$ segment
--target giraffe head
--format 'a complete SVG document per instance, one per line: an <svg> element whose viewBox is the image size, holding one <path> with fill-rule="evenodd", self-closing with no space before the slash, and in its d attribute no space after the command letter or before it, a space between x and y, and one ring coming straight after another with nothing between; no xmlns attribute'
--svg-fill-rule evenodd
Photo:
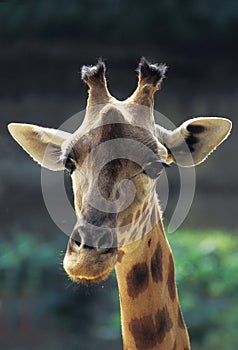
<svg viewBox="0 0 238 350"><path fill-rule="evenodd" d="M138 70L138 85L133 94L124 101L118 101L108 92L105 76L105 64L100 60L96 66L82 68L82 78L89 88L89 94L84 121L77 131L71 134L58 130L50 129L33 125L13 123L9 125L9 131L16 141L41 165L52 170L58 171L66 169L71 174L74 197L74 203L77 222L70 238L64 260L64 267L69 276L75 281L87 283L101 281L107 277L117 262L119 249L122 245L129 244L133 239L138 239L152 228L147 226L146 230L140 230L141 226L150 215L150 204L156 196L155 188L156 182L165 167L174 162L181 166L193 166L202 162L229 134L232 122L223 118L197 118L189 120L173 131L169 131L154 123L153 108L153 95L159 89L166 70L166 65L151 64L143 58L140 62Z"/></svg>

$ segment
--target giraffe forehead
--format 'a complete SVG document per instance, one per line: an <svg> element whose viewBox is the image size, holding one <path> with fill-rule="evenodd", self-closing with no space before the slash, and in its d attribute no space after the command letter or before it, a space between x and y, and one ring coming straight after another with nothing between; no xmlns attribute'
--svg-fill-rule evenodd
<svg viewBox="0 0 238 350"><path fill-rule="evenodd" d="M81 131L73 135L71 139L64 146L63 152L65 155L72 154L76 161L81 161L93 151L97 150L101 156L108 157L113 157L122 158L126 159L126 155L133 157L133 153L138 155L138 149L141 149L140 157L148 158L148 154L152 157L158 155L159 146L157 140L152 133L148 130L138 126L132 125L128 123L116 123L104 124L91 129L83 134ZM89 160L92 162L93 159Z"/></svg>

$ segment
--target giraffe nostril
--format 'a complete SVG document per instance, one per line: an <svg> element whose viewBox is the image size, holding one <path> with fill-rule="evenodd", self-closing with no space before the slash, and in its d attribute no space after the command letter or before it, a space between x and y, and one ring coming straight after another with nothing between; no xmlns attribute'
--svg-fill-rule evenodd
<svg viewBox="0 0 238 350"><path fill-rule="evenodd" d="M79 247L81 247L81 243L80 236L77 240L72 238L72 243L78 246Z"/></svg>

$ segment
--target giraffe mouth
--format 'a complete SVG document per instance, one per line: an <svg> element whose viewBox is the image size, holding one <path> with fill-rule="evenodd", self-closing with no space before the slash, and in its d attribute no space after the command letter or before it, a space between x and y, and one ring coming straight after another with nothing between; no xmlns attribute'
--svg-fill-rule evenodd
<svg viewBox="0 0 238 350"><path fill-rule="evenodd" d="M91 277L79 276L81 275L75 276L70 276L71 278L74 282L83 284L87 286L88 286L99 283L107 279L108 278L110 274L112 269L108 269L110 270L106 271L100 275Z"/></svg>
<svg viewBox="0 0 238 350"><path fill-rule="evenodd" d="M82 248L91 250L96 249L101 253L99 254L104 254L113 253L115 250L115 248L96 248L92 246L85 244L82 245L82 242L79 240L78 239L76 240L72 238L71 237L68 244L68 248L70 251L74 251L76 252L79 248L83 249Z"/></svg>
<svg viewBox="0 0 238 350"><path fill-rule="evenodd" d="M93 247L89 247L81 244L75 241L71 238L69 241L66 253L64 258L63 265L64 269L68 275L73 281L77 283L81 283L87 285L98 283L106 279L114 267L116 263L118 257L118 253L117 248L103 248L97 249Z"/></svg>

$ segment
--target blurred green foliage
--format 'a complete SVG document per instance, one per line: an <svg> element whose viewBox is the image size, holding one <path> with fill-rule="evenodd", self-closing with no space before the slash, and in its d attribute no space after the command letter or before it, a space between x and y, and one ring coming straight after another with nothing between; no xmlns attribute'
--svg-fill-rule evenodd
<svg viewBox="0 0 238 350"><path fill-rule="evenodd" d="M221 231L211 231L203 232L190 230L178 232L174 235L170 235L169 238L174 254L176 267L176 278L183 311L193 343L200 345L199 349L214 350L233 350L237 347L238 311L238 241L237 236Z"/></svg>
<svg viewBox="0 0 238 350"><path fill-rule="evenodd" d="M12 234L10 239L1 242L0 247L0 265L1 283L0 290L4 289L20 292L25 288L34 289L43 288L45 276L53 271L58 269L58 263L53 255L55 252L55 248L60 241L46 243L40 242L40 239L25 233Z"/></svg>
<svg viewBox="0 0 238 350"><path fill-rule="evenodd" d="M97 39L103 38L110 41L117 40L125 42L132 39L136 41L145 40L154 43L163 42L164 44L168 41L174 45L188 44L192 45L193 41L200 40L203 44L207 42L211 44L213 39L217 43L224 39L227 45L234 43L234 37L230 34L238 28L238 2L234 0L196 0L192 1L182 0L152 0L149 4L143 0L137 0L131 3L125 0L60 0L44 0L37 2L32 0L16 1L4 1L0 3L0 18L2 39L18 38L23 35L48 37L63 36L78 36Z"/></svg>
<svg viewBox="0 0 238 350"><path fill-rule="evenodd" d="M120 326L117 290L112 278L107 282L97 287L93 287L93 291L84 287L77 288L76 292L69 294L74 288L73 284L66 288L66 280L60 270L59 250L65 246L66 237L60 237L56 240L44 243L38 238L26 233L17 233L0 243L0 294L3 303L12 298L9 304L14 305L14 299L23 304L27 301L32 313L33 322L45 320L51 320L50 326L54 328L54 332L66 332L70 333L77 329L77 335L80 339L91 336L91 328L94 327L95 337L106 342L120 338ZM237 296L238 284L238 241L235 235L227 232L215 231L209 231L205 232L184 230L168 237L174 253L176 268L176 277L183 311L193 344L193 349L220 350L234 350L237 345L238 311L238 300ZM12 306L7 313L14 314ZM107 306L114 303L114 309ZM15 318L11 314L8 319Z"/></svg>

